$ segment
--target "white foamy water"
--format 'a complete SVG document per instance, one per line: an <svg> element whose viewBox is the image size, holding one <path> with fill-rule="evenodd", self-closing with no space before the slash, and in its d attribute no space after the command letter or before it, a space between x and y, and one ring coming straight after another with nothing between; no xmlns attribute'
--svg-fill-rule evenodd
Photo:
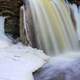
<svg viewBox="0 0 80 80"><path fill-rule="evenodd" d="M61 55L55 56L52 58L50 58L49 62L41 68L40 69L39 71L34 74L34 76L35 80L80 80L80 52L76 51L75 52L71 51L72 52L66 52Z"/></svg>

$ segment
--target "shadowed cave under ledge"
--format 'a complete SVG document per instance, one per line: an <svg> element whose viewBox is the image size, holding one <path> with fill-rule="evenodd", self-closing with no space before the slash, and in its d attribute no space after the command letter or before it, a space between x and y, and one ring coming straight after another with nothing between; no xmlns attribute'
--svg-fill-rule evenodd
<svg viewBox="0 0 80 80"><path fill-rule="evenodd" d="M10 34L12 37L16 39L16 38L20 36L19 33L19 27L20 21L19 23L20 15L20 6L24 4L23 3L21 0L0 0L0 16L4 16L5 18L5 25L4 29L5 27L5 32L6 34Z"/></svg>

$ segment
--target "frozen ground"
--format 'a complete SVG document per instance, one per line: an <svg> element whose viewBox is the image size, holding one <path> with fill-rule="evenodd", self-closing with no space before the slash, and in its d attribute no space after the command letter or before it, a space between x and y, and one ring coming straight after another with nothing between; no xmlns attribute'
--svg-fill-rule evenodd
<svg viewBox="0 0 80 80"><path fill-rule="evenodd" d="M34 80L33 77L32 72L33 72L39 68L44 64L46 63L46 61L48 58L42 51L35 49L32 48L28 46L28 47L25 46L20 43L19 43L15 45L10 43L8 44L5 42L4 44L0 43L3 45L0 45L1 46L3 47L0 47L0 80Z"/></svg>

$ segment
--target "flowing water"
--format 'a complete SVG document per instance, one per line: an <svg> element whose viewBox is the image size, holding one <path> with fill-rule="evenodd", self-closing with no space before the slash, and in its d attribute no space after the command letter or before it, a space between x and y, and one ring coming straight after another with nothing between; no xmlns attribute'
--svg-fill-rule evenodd
<svg viewBox="0 0 80 80"><path fill-rule="evenodd" d="M78 49L78 39L75 31L74 26L71 19L69 7L63 2L62 2L59 0L29 0L30 5L33 19L34 23L35 34L37 42L39 48L43 50L49 55L59 54L60 53L65 51L74 50Z"/></svg>

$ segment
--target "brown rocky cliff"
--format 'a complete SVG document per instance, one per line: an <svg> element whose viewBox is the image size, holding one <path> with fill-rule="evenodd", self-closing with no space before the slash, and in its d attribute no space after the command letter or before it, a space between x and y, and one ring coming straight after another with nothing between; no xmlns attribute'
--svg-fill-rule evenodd
<svg viewBox="0 0 80 80"><path fill-rule="evenodd" d="M7 33L11 33L14 38L17 38L15 37L19 36L19 20L20 6L24 3L20 0L0 0L0 16L5 16L6 17L5 22L5 32ZM14 32L15 32L15 33L14 34Z"/></svg>

